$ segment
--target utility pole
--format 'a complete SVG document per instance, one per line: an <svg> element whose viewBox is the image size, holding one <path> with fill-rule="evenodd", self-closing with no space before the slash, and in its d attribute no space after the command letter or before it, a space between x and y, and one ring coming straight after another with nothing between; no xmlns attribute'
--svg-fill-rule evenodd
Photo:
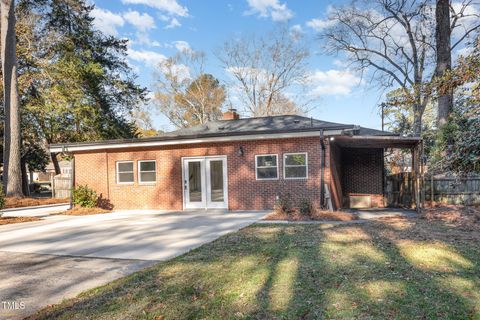
<svg viewBox="0 0 480 320"><path fill-rule="evenodd" d="M385 103L382 102L380 106L381 106L381 130L384 131L384 111Z"/></svg>

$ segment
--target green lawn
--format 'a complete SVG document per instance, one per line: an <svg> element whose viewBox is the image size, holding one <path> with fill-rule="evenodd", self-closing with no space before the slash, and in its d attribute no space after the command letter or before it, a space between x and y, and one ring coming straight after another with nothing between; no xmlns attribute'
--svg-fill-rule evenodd
<svg viewBox="0 0 480 320"><path fill-rule="evenodd" d="M439 222L399 219L372 223L336 226L322 225L255 225L222 238L171 261L163 263L83 294L76 298L42 311L33 318L50 319L208 319L246 318L251 319L317 319L321 318L344 319L417 319L480 319L480 236L478 231L451 228Z"/></svg>

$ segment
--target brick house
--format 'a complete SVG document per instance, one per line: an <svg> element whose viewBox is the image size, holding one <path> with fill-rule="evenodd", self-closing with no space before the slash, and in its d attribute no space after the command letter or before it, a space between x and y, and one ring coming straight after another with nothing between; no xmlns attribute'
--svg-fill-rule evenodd
<svg viewBox="0 0 480 320"><path fill-rule="evenodd" d="M224 208L232 210L258 210L271 208L280 197L289 198L294 204L306 198L318 205L330 203L334 210L344 207L384 207L384 148L393 147L416 149L420 139L402 137L386 132L350 125L328 122L300 116L279 116L241 119L233 110L224 113L224 119L191 128L178 130L158 137L50 145L50 152L68 152L74 156L73 172L75 185L88 185L117 209L165 209L178 210L200 208Z"/></svg>

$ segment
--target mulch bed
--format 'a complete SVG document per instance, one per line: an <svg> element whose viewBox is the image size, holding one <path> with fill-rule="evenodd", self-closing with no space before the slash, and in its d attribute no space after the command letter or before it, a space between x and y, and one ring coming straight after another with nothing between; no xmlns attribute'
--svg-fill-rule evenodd
<svg viewBox="0 0 480 320"><path fill-rule="evenodd" d="M97 208L99 207L91 208L75 207L71 209L57 214L61 215L65 215L82 216L86 215L105 214L110 213L113 211L105 209L101 208Z"/></svg>
<svg viewBox="0 0 480 320"><path fill-rule="evenodd" d="M316 211L307 215L301 215L298 211L294 211L288 214L276 212L273 212L267 215L263 220L269 220L298 221L348 221L357 220L358 216L353 214L340 211Z"/></svg>
<svg viewBox="0 0 480 320"><path fill-rule="evenodd" d="M34 217L0 217L0 225L5 225L10 224L27 222L38 221L42 220L42 219Z"/></svg>
<svg viewBox="0 0 480 320"><path fill-rule="evenodd" d="M443 205L435 207L423 209L420 218L428 220L433 220L442 221L447 223L453 226L466 226L480 228L480 206L470 206L448 205Z"/></svg>
<svg viewBox="0 0 480 320"><path fill-rule="evenodd" d="M55 204L68 203L70 199L44 198L36 198L26 197L22 198L12 197L7 197L6 199L6 203L5 207L6 209L13 208L17 208L34 206L47 205Z"/></svg>

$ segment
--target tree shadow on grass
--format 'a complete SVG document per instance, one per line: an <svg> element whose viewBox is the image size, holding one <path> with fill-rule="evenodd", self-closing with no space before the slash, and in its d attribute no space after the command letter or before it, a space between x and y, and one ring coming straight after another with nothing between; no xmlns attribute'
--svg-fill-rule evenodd
<svg viewBox="0 0 480 320"><path fill-rule="evenodd" d="M453 289L448 283L449 277L459 277L471 285L471 289L479 291L478 278L480 273L478 258L479 251L463 250L434 236L427 240L425 234L421 236L424 240L402 243L402 239L412 232L412 228L419 228L414 221L413 225L403 230L393 228L388 224L375 223L353 226L338 226L333 229L338 239L329 235L329 230L322 232L326 238L332 238L319 247L319 254L325 263L325 276L321 277L320 284L325 293L324 299L314 304L312 314L330 318L428 318L454 318L461 319L479 317L478 302L480 297L469 299ZM422 245L430 249L425 253L431 256L421 256L419 261L411 260L416 250L422 250ZM349 234L356 234L362 234L361 240L349 239ZM338 237L344 232L346 237ZM435 266L437 261L442 267ZM433 265L428 265L429 260ZM442 255L437 254L444 251Z"/></svg>

